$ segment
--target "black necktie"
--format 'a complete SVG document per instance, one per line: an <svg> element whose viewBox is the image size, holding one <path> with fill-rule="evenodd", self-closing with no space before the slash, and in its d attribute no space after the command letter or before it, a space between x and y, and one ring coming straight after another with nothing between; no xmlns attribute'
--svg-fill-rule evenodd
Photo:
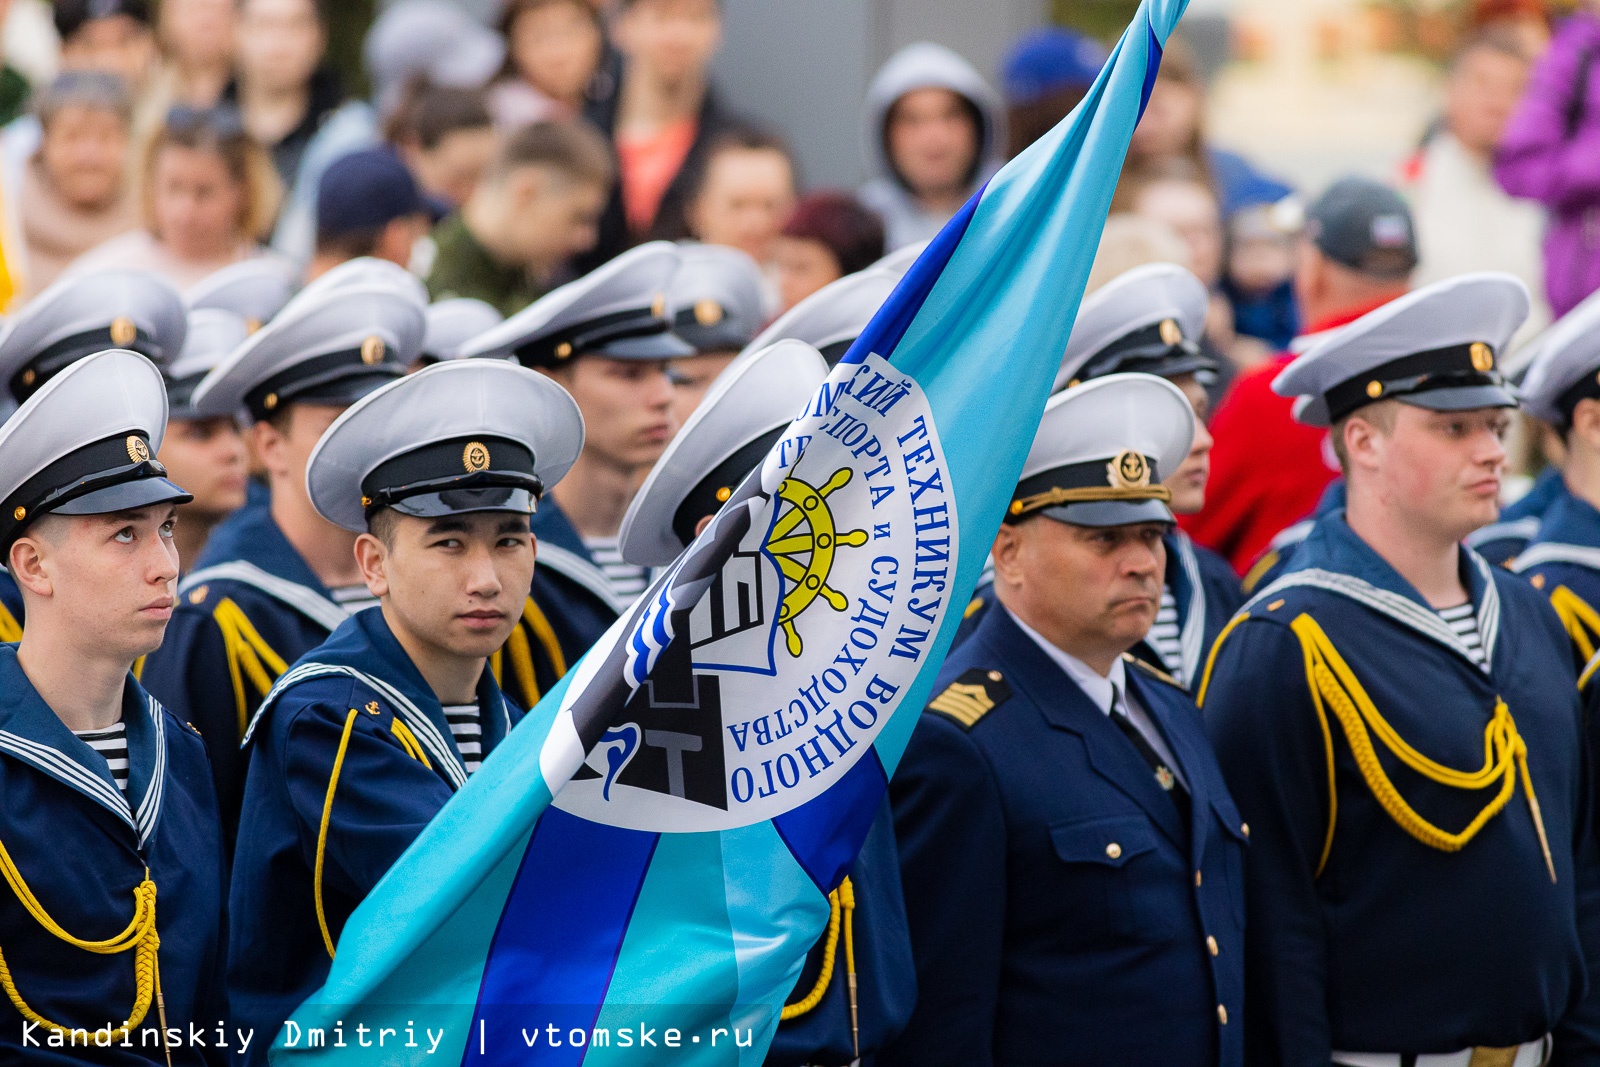
<svg viewBox="0 0 1600 1067"><path fill-rule="evenodd" d="M1129 717L1125 700L1120 690L1114 690L1113 706L1109 717L1134 747L1152 770L1158 786L1169 796L1176 808L1183 826L1188 830L1191 814L1191 802L1185 787L1156 750Z"/></svg>

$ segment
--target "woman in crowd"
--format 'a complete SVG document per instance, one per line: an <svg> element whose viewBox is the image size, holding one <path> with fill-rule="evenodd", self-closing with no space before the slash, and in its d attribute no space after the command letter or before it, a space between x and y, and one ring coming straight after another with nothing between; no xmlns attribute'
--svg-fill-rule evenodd
<svg viewBox="0 0 1600 1067"><path fill-rule="evenodd" d="M808 195L798 203L774 245L773 263L779 287L780 314L832 281L865 268L883 256L885 249L884 226L875 214L865 209L849 193L822 191Z"/></svg>
<svg viewBox="0 0 1600 1067"><path fill-rule="evenodd" d="M202 108L216 105L233 74L235 25L233 0L161 0L158 19L158 37L164 60L151 88L152 95L162 96L167 104L178 104Z"/></svg>
<svg viewBox="0 0 1600 1067"><path fill-rule="evenodd" d="M505 130L547 119L567 119L581 116L604 53L604 36L598 12L585 0L510 0L502 15L499 28L507 44L506 66L490 93L490 105L498 125Z"/></svg>
<svg viewBox="0 0 1600 1067"><path fill-rule="evenodd" d="M492 159L499 143L482 90L436 86L414 81L384 125L385 139L393 146L426 195L453 210L467 200Z"/></svg>

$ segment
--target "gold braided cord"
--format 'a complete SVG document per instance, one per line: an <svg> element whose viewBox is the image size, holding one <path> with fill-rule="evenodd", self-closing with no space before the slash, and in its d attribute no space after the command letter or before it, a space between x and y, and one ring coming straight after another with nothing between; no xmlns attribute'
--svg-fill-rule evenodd
<svg viewBox="0 0 1600 1067"><path fill-rule="evenodd" d="M1307 614L1301 614L1291 624L1304 649L1308 682L1323 728L1330 755L1330 787L1332 791L1331 734L1324 709L1331 708L1345 735L1363 779L1387 814L1408 834L1426 846L1448 852L1460 851L1508 804L1520 777L1552 882L1556 875L1540 809L1527 765L1527 748L1503 699L1498 699L1484 735L1485 762L1477 771L1459 771L1427 758L1402 739L1384 718L1320 626ZM1396 758L1422 776L1448 788L1476 791L1500 784L1496 794L1460 832L1450 832L1427 821L1404 800L1382 767L1368 729ZM1317 873L1321 873L1331 847L1334 811L1331 806L1328 838Z"/></svg>
<svg viewBox="0 0 1600 1067"><path fill-rule="evenodd" d="M143 1021L154 998L159 997L158 949L160 941L156 923L156 886L146 869L144 880L134 889L135 908L133 918L124 930L110 938L96 941L75 937L57 923L32 892L5 847L0 842L0 872L25 910L50 934L76 948L99 955L112 955L134 950L135 1000L128 1018L118 1027L109 1031L111 1041L123 1040ZM19 991L4 955L0 951L0 985L22 1018L50 1032L68 1035L75 1029L48 1020L26 1003Z"/></svg>
<svg viewBox="0 0 1600 1067"><path fill-rule="evenodd" d="M240 607L230 598L222 598L212 613L223 639L228 669L235 697L239 731L242 738L248 726L249 704L244 681L249 681L256 691L256 699L263 699L276 681L287 669L287 663L263 639Z"/></svg>
<svg viewBox="0 0 1600 1067"><path fill-rule="evenodd" d="M1596 654L1596 638L1600 636L1600 613L1564 584L1560 585L1550 594L1550 601L1559 616L1579 658L1586 663Z"/></svg>
<svg viewBox="0 0 1600 1067"><path fill-rule="evenodd" d="M1587 686L1590 680L1594 675L1597 669L1600 669L1600 656L1595 656L1590 659L1583 669L1578 680L1578 688L1581 690Z"/></svg>
<svg viewBox="0 0 1600 1067"><path fill-rule="evenodd" d="M331 935L325 914L323 898L323 878L326 843L332 807L338 781L354 724L359 713L358 709L351 708L348 713L335 757L322 811L315 854L313 887L316 916L325 947L331 959L335 954L335 943Z"/></svg>
<svg viewBox="0 0 1600 1067"><path fill-rule="evenodd" d="M1247 613L1242 613L1233 617L1217 636L1208 655L1206 664L1196 698L1197 706L1203 709L1207 692L1217 658L1223 643L1235 628L1251 616Z"/></svg>
<svg viewBox="0 0 1600 1067"><path fill-rule="evenodd" d="M15 616L4 605L0 603L0 642L10 643L20 641L22 636L22 628Z"/></svg>
<svg viewBox="0 0 1600 1067"><path fill-rule="evenodd" d="M857 992L857 976L853 940L853 914L856 904L851 880L847 877L842 880L838 890L843 914L844 937L847 969L847 981L853 1048L856 1059L860 1059L859 1036L859 1018Z"/></svg>
<svg viewBox="0 0 1600 1067"><path fill-rule="evenodd" d="M829 894L830 915L825 937L822 962L816 983L804 998L781 1009L779 1021L787 1021L812 1011L823 999L833 976L841 930L845 933L848 971L853 983L855 973L851 916L855 906L852 884L847 876L836 891Z"/></svg>
<svg viewBox="0 0 1600 1067"><path fill-rule="evenodd" d="M1254 593L1256 587L1267 573L1275 566L1281 557L1280 551L1269 550L1249 568L1241 582L1241 589L1247 596Z"/></svg>
<svg viewBox="0 0 1600 1067"><path fill-rule="evenodd" d="M1124 487L1103 486L1066 489L1054 486L1047 491L1014 500L1010 506L1010 515L1022 515L1043 508L1063 504L1086 502L1121 501L1142 501L1157 500L1170 503L1171 497L1170 489L1163 485L1138 486Z"/></svg>
<svg viewBox="0 0 1600 1067"><path fill-rule="evenodd" d="M523 615L523 622L533 634L540 644L552 666L553 673L558 678L567 674L567 664L558 639L553 628L546 615L530 596L525 603ZM531 691L537 692L536 684Z"/></svg>

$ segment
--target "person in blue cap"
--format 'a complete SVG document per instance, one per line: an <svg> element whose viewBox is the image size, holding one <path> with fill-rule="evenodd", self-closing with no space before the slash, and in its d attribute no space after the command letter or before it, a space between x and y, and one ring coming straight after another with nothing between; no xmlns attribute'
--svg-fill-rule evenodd
<svg viewBox="0 0 1600 1067"><path fill-rule="evenodd" d="M1007 158L1014 157L1050 130L1075 109L1092 85L1107 57L1106 49L1094 39L1065 27L1051 26L1032 29L1014 42L1002 61L1002 88L1008 110L1007 121L1008 146Z"/></svg>
<svg viewBox="0 0 1600 1067"><path fill-rule="evenodd" d="M1514 1065L1600 1062L1600 998L1587 976L1600 951L1600 912L1586 749L1571 654L1560 620L1539 591L1461 545L1462 536L1494 518L1506 454L1502 441L1517 400L1497 369L1499 354L1528 314L1527 289L1510 274L1473 274L1430 285L1368 314L1300 356L1272 384L1308 426L1327 426L1346 479L1347 505L1319 519L1282 576L1258 592L1218 639L1198 695L1208 732L1252 837L1247 861L1246 1026L1252 1057L1261 1063L1396 1067L1416 1063Z"/></svg>
<svg viewBox="0 0 1600 1067"><path fill-rule="evenodd" d="M223 1065L235 1046L222 985L225 858L204 744L189 725L153 700L132 674L133 663L160 644L174 604L178 562L171 536L178 506L189 499L155 459L167 417L161 372L141 354L109 349L76 361L37 389L0 431L0 548L28 606L20 643L0 646L0 858L9 888L0 894L5 997L0 998L0 1061L20 1064ZM204 1033L203 1048L187 1041L193 1029Z"/></svg>
<svg viewBox="0 0 1600 1067"><path fill-rule="evenodd" d="M317 197L315 250L307 270L307 278L314 279L332 267L359 257L380 258L404 267L410 263L415 244L426 236L435 219L432 207L401 158L388 146L354 151L332 162L320 177Z"/></svg>
<svg viewBox="0 0 1600 1067"><path fill-rule="evenodd" d="M1051 397L992 549L1000 603L945 663L889 787L917 977L918 1005L904 1034L878 1057L878 1066L1060 1064L1237 1067L1244 1063L1246 924L1240 875L1247 834L1205 738L1193 699L1174 679L1127 653L1145 637L1158 612L1172 492L1160 479L1188 455L1196 422L1189 400L1170 382L1147 374L1121 373L1094 378Z"/></svg>
<svg viewBox="0 0 1600 1067"><path fill-rule="evenodd" d="M267 325L236 347L194 387L185 410L199 417L249 415L252 448L266 470L270 496L265 505L243 507L212 530L208 545L180 586L180 600L163 646L147 660L141 677L157 698L200 729L210 747L226 838L232 842L242 796L245 763L238 744L251 716L286 666L327 637L350 613L372 602L353 555L355 535L327 521L314 509L305 489L306 462L321 433L354 401L401 375L420 347L425 322L420 284L390 264L354 260L306 287Z"/></svg>
<svg viewBox="0 0 1600 1067"><path fill-rule="evenodd" d="M770 1067L868 1062L904 1028L916 999L916 981L889 808L885 797L856 862L829 898L834 920L812 948L781 1013L781 1020L764 1062ZM730 491L761 462L773 443L828 376L829 368L817 350L794 340L779 342L745 359L720 377L650 472L624 519L620 534L621 551L626 561L657 568L672 564L713 517ZM715 587L706 596L720 599L724 591Z"/></svg>
<svg viewBox="0 0 1600 1067"><path fill-rule="evenodd" d="M693 348L670 332L668 288L682 258L678 245L653 241L629 251L582 278L557 289L467 344L459 353L461 357L508 356L551 377L572 395L584 417L584 449L568 476L544 500L531 528L539 541L539 565L534 575L529 607L537 685L519 683L518 691L530 707L593 643L646 586L648 569L622 560L617 535L641 477L660 456L676 429L669 361L693 353Z"/></svg>
<svg viewBox="0 0 1600 1067"><path fill-rule="evenodd" d="M323 434L308 464L309 499L326 521L356 535L355 558L377 605L351 617L295 664L256 712L244 741L250 764L231 887L229 994L234 1017L264 1038L243 1062L260 1065L290 1013L325 982L345 921L404 850L505 738L522 712L503 695L487 662L519 623L538 548L528 524L547 488L557 484L583 448L583 423L573 399L545 376L503 361L444 362L392 383L354 404Z"/></svg>

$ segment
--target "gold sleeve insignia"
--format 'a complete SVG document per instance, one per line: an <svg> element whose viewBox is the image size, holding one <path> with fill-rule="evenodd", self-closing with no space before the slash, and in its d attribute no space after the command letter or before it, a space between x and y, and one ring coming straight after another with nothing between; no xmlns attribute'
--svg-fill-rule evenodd
<svg viewBox="0 0 1600 1067"><path fill-rule="evenodd" d="M981 719L995 708L1009 700L1012 694L1009 686L999 671L975 668L965 672L928 704L926 711L943 715L969 730Z"/></svg>

